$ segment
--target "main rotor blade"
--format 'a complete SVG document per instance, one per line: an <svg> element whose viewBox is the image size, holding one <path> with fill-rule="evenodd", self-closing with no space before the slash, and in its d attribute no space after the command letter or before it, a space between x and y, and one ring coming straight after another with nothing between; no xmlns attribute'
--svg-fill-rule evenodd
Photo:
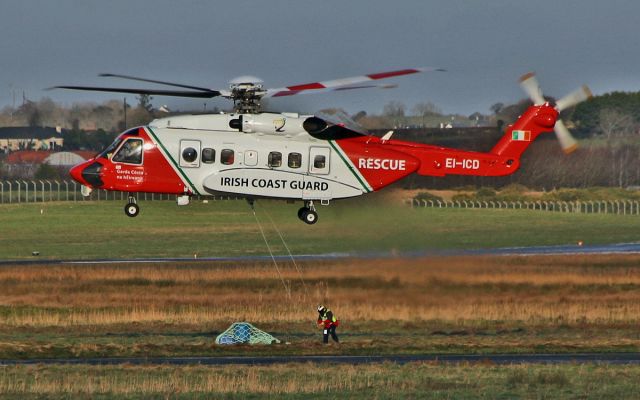
<svg viewBox="0 0 640 400"><path fill-rule="evenodd" d="M520 84L523 89L535 105L540 105L545 103L545 100L542 94L541 90L534 73L527 73L520 78Z"/></svg>
<svg viewBox="0 0 640 400"><path fill-rule="evenodd" d="M278 97L289 96L299 94L310 94L323 93L333 91L342 91L358 89L367 89L372 88L385 89L389 89L396 88L398 85L390 84L372 84L368 85L342 86L341 87L318 89L314 90L283 90L275 92L268 90L265 97Z"/></svg>
<svg viewBox="0 0 640 400"><path fill-rule="evenodd" d="M556 101L556 109L561 112L566 109L574 106L592 97L592 93L590 89L584 84L582 87Z"/></svg>
<svg viewBox="0 0 640 400"><path fill-rule="evenodd" d="M577 146L577 142L572 136L569 131L561 120L557 120L554 127L554 130L558 140L559 140L561 147L566 154L568 154L576 150Z"/></svg>
<svg viewBox="0 0 640 400"><path fill-rule="evenodd" d="M75 86L56 86L48 89L65 89L89 91L110 92L139 94L184 97L197 98L211 98L220 96L221 92L212 90L207 92L187 91L160 90L146 89L119 88L105 87Z"/></svg>
<svg viewBox="0 0 640 400"><path fill-rule="evenodd" d="M171 86L197 90L209 92L213 90L212 89L195 86L180 84L176 83L150 79L131 76L118 74L102 73L97 76L104 77L113 77L131 80L146 82L159 84Z"/></svg>
<svg viewBox="0 0 640 400"><path fill-rule="evenodd" d="M430 72L435 71L444 72L445 70L440 68L423 67L419 68L415 68L392 71L333 80L319 82L315 82L284 87L267 90L267 97L274 97L291 95L309 91L315 93L319 90L328 89L332 89L351 86L374 80L386 79L401 76L424 72ZM284 94L277 94L282 92Z"/></svg>

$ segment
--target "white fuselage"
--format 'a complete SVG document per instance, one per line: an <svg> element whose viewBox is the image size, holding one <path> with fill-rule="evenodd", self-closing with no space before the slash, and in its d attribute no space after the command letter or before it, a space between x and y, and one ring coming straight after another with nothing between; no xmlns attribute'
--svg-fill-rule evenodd
<svg viewBox="0 0 640 400"><path fill-rule="evenodd" d="M173 167L194 194L231 193L250 196L316 200L325 200L358 196L371 190L354 173L355 168L335 141L314 138L302 128L302 124L307 117L300 117L294 114L278 114L265 113L256 115L243 115L231 114L183 116L170 117L153 121L146 128L165 156L170 159Z"/></svg>

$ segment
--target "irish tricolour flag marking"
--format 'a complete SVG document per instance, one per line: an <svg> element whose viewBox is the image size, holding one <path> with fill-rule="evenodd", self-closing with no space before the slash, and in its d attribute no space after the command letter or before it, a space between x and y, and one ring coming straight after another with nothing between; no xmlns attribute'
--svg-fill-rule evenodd
<svg viewBox="0 0 640 400"><path fill-rule="evenodd" d="M512 132L512 140L519 141L531 141L531 131L515 130L513 131Z"/></svg>

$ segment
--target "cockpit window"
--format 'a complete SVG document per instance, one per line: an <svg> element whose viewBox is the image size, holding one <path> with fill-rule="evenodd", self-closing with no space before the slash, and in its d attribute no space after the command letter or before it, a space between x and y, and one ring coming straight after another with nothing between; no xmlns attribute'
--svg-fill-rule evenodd
<svg viewBox="0 0 640 400"><path fill-rule="evenodd" d="M109 159L110 159L114 152L122 142L124 140L119 138L118 138L101 153L100 153L98 157Z"/></svg>
<svg viewBox="0 0 640 400"><path fill-rule="evenodd" d="M143 139L127 139L117 152L112 158L112 161L117 162L132 164L142 164Z"/></svg>

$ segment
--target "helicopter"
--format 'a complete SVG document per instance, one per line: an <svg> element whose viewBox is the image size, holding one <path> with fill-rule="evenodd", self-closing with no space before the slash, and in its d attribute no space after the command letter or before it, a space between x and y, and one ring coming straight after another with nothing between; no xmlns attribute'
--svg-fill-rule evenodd
<svg viewBox="0 0 640 400"><path fill-rule="evenodd" d="M57 86L53 88L201 98L225 97L234 101L233 113L171 116L154 120L147 125L130 129L119 135L113 143L95 157L72 168L69 175L82 185L82 193L87 196L95 189L129 192L128 201L124 208L126 216L135 217L140 212L135 193L143 192L175 194L179 206L188 205L192 196L229 194L244 197L251 202L257 198L270 198L304 202L297 215L299 219L311 226L318 221L317 203L328 205L333 200L355 197L379 190L411 174L441 177L452 175L501 176L512 174L519 169L521 155L540 134L554 130L563 150L568 153L576 148L577 143L559 117L561 111L591 97L591 91L585 86L554 102L545 100L534 73L525 74L519 82L533 103L513 124L508 126L503 136L489 152L467 151L392 139L392 131L379 138L345 124L317 116L283 112L261 112L261 99L327 91L390 87L375 81L422 72L443 71L437 68L412 68L265 90L261 81L253 77L243 77L233 80L228 90L220 90L118 74L100 74L105 77L112 77L176 87L180 90L118 88L87 86Z"/></svg>

